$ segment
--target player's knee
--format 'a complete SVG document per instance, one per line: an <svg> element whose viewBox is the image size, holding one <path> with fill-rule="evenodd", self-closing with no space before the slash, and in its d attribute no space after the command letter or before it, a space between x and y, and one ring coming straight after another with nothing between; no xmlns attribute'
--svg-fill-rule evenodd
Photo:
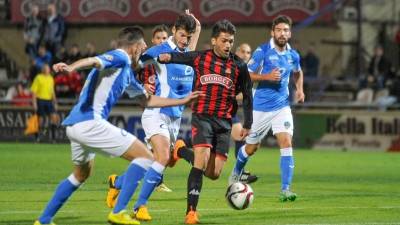
<svg viewBox="0 0 400 225"><path fill-rule="evenodd" d="M250 156L254 154L258 149L258 144L246 144L245 150L248 155Z"/></svg>
<svg viewBox="0 0 400 225"><path fill-rule="evenodd" d="M167 165L170 159L170 155L169 152L167 152L163 154L155 154L155 160L161 164L163 165Z"/></svg>
<svg viewBox="0 0 400 225"><path fill-rule="evenodd" d="M290 139L289 138L285 138L285 139L280 140L278 144L280 145L278 146L282 149L283 148L287 148L292 147L292 143Z"/></svg>

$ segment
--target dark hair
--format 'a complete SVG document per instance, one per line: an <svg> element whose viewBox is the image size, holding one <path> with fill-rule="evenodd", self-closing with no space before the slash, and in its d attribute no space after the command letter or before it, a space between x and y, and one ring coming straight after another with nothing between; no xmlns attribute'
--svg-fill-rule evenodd
<svg viewBox="0 0 400 225"><path fill-rule="evenodd" d="M290 26L288 27L292 27L292 21L290 17L284 15L280 15L275 18L274 19L272 23L272 30L274 30L275 26L281 23L285 23L286 24Z"/></svg>
<svg viewBox="0 0 400 225"><path fill-rule="evenodd" d="M212 29L211 37L213 38L217 38L221 32L223 32L228 33L233 35L236 33L236 29L235 26L228 20L225 19L217 21L213 26Z"/></svg>
<svg viewBox="0 0 400 225"><path fill-rule="evenodd" d="M138 26L129 26L131 27L126 27L122 29L119 33L118 37L117 42L118 47L121 47L128 46L137 42L141 39L144 38L144 33L142 28Z"/></svg>
<svg viewBox="0 0 400 225"><path fill-rule="evenodd" d="M153 38L155 34L159 32L166 32L168 35L168 27L164 24L159 24L161 25L157 25L153 28L152 32L152 36Z"/></svg>
<svg viewBox="0 0 400 225"><path fill-rule="evenodd" d="M174 26L176 30L181 29L182 29L189 33L194 33L196 28L196 23L194 19L191 15L184 14L180 14L176 20L175 21Z"/></svg>

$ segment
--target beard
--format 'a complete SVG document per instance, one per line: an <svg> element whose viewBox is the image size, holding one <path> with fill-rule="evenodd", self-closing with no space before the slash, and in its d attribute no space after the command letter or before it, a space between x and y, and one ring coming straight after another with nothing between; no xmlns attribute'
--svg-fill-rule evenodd
<svg viewBox="0 0 400 225"><path fill-rule="evenodd" d="M274 43L281 48L285 47L288 42L286 39L280 39L274 38Z"/></svg>

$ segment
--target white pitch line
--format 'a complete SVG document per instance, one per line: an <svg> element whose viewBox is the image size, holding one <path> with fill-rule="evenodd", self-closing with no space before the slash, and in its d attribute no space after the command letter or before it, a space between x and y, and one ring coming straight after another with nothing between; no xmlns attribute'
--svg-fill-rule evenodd
<svg viewBox="0 0 400 225"><path fill-rule="evenodd" d="M352 209L356 210L363 209L400 209L400 206L388 206L368 207L349 206L347 207L305 207L283 208L276 208L272 207L262 208L250 208L245 211L282 211L303 210L310 210L333 209L346 209L350 210ZM0 215L25 214L37 214L42 212L43 211L35 210L13 210L11 211L0 211ZM232 209L227 207L228 208L200 208L197 210L202 211L232 211ZM166 213L173 212L180 209L152 209L151 212ZM65 210L61 210L61 213L83 213L87 214L87 211ZM109 210L100 210L100 212L109 212ZM318 225L322 225L324 224L320 224Z"/></svg>

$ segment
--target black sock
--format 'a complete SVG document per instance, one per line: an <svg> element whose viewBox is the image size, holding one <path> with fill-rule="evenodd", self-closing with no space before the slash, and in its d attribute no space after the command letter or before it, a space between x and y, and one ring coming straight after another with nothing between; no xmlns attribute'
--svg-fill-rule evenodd
<svg viewBox="0 0 400 225"><path fill-rule="evenodd" d="M180 158L182 158L190 164L193 165L194 159L194 152L190 149L185 146L179 149L178 153L177 153Z"/></svg>
<svg viewBox="0 0 400 225"><path fill-rule="evenodd" d="M187 209L186 214L191 210L196 210L202 186L203 171L200 169L193 167L192 168L188 177L187 190Z"/></svg>
<svg viewBox="0 0 400 225"><path fill-rule="evenodd" d="M56 136L56 130L57 126L55 124L51 124L50 126L50 130L51 134L50 140L56 140L55 134Z"/></svg>
<svg viewBox="0 0 400 225"><path fill-rule="evenodd" d="M235 141L235 158L237 158L238 152L243 145L245 145L245 141Z"/></svg>

